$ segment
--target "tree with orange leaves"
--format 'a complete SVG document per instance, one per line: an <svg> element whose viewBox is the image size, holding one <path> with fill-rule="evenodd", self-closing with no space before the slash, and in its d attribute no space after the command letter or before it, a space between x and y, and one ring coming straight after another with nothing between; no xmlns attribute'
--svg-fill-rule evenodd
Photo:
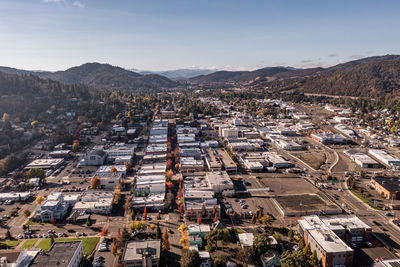
<svg viewBox="0 0 400 267"><path fill-rule="evenodd" d="M144 208L143 216L145 221L147 220L147 207Z"/></svg>
<svg viewBox="0 0 400 267"><path fill-rule="evenodd" d="M183 204L179 204L178 206L178 210L182 215L184 212L184 208Z"/></svg>
<svg viewBox="0 0 400 267"><path fill-rule="evenodd" d="M216 212L213 220L213 221L215 224L218 220L218 215Z"/></svg>
<svg viewBox="0 0 400 267"><path fill-rule="evenodd" d="M100 179L98 177L94 176L91 180L90 184L90 188L92 189L96 189L100 187Z"/></svg>
<svg viewBox="0 0 400 267"><path fill-rule="evenodd" d="M190 219L192 220L194 216L194 211L192 207L190 210Z"/></svg>
<svg viewBox="0 0 400 267"><path fill-rule="evenodd" d="M166 186L168 190L172 190L174 188L174 184L170 181L168 181L167 183L166 181Z"/></svg>
<svg viewBox="0 0 400 267"><path fill-rule="evenodd" d="M115 257L117 254L117 243L115 237L113 240L112 253Z"/></svg>
<svg viewBox="0 0 400 267"><path fill-rule="evenodd" d="M212 216L214 216L216 213L216 207L214 204L212 212Z"/></svg>
<svg viewBox="0 0 400 267"><path fill-rule="evenodd" d="M164 228L163 234L162 237L162 249L165 250L169 251L170 249L169 234L168 236L167 228Z"/></svg>
<svg viewBox="0 0 400 267"><path fill-rule="evenodd" d="M200 224L201 224L202 220L200 214L197 219L197 223Z"/></svg>
<svg viewBox="0 0 400 267"><path fill-rule="evenodd" d="M118 228L117 236L117 240L120 240L121 235L120 228Z"/></svg>
<svg viewBox="0 0 400 267"><path fill-rule="evenodd" d="M113 166L110 170L111 173L116 173L117 171L117 169Z"/></svg>

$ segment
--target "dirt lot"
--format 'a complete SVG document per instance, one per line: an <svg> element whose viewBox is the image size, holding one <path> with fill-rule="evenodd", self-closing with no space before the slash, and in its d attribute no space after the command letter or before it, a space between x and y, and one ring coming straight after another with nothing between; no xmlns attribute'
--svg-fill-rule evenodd
<svg viewBox="0 0 400 267"><path fill-rule="evenodd" d="M338 208L337 206L332 203L325 201L321 198L314 194L301 194L297 195L291 195L281 196L275 199L281 205L285 212L285 213L301 212L299 213L308 212L312 213L315 212L319 212L325 209Z"/></svg>
<svg viewBox="0 0 400 267"><path fill-rule="evenodd" d="M303 151L301 152L290 152L297 157L313 168L315 169L319 169L320 166L326 161L326 157L325 152L321 151Z"/></svg>
<svg viewBox="0 0 400 267"><path fill-rule="evenodd" d="M293 194L299 194L314 193L318 191L317 189L302 178L279 178L264 178L259 180L262 185L269 188L273 191L269 192L270 195Z"/></svg>

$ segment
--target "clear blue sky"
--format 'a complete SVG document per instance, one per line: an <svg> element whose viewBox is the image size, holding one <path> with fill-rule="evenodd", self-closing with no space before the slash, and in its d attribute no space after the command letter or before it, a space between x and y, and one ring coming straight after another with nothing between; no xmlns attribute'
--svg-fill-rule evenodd
<svg viewBox="0 0 400 267"><path fill-rule="evenodd" d="M127 68L162 70L190 67L247 68L281 65L300 67L326 66L353 59L373 55L400 54L400 1L358 0L333 1L323 0L246 0L61 0L0 0L0 65L37 70L59 70L89 62L109 63Z"/></svg>

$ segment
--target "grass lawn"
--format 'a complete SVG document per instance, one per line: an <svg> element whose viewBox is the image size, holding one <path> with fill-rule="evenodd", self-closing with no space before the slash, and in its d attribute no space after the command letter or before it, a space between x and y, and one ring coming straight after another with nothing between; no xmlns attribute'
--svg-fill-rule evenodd
<svg viewBox="0 0 400 267"><path fill-rule="evenodd" d="M37 222L30 220L25 224L28 225L49 225L52 223L45 223Z"/></svg>
<svg viewBox="0 0 400 267"><path fill-rule="evenodd" d="M23 249L27 249L32 248L37 241L37 239L29 239L31 240L27 240L22 244L21 248Z"/></svg>
<svg viewBox="0 0 400 267"><path fill-rule="evenodd" d="M359 199L373 208L377 210L383 210L379 207L374 206L374 203L370 200L366 198L359 192L355 190L351 190L352 193L359 198Z"/></svg>
<svg viewBox="0 0 400 267"><path fill-rule="evenodd" d="M240 228L235 228L235 231L237 234L244 233L246 232Z"/></svg>
<svg viewBox="0 0 400 267"><path fill-rule="evenodd" d="M0 242L0 246L3 246L5 243L8 247L9 248L13 248L17 246L18 246L18 244L22 241L18 240L11 240L7 241L2 241Z"/></svg>
<svg viewBox="0 0 400 267"><path fill-rule="evenodd" d="M100 239L100 237L91 237L87 238L55 238L54 241L57 242L76 241L80 241L80 239L83 243L83 251L84 255L90 255L96 246ZM52 239L48 238L47 239L43 239L36 247L45 250L49 250L51 246L51 240Z"/></svg>

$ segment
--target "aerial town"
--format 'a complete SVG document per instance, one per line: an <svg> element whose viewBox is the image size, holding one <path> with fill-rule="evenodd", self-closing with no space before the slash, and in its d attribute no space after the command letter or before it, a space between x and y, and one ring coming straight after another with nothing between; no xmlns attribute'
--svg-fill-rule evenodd
<svg viewBox="0 0 400 267"><path fill-rule="evenodd" d="M400 267L400 0L351 0L254 0L250 1L210 0L0 0L0 267Z"/></svg>
<svg viewBox="0 0 400 267"><path fill-rule="evenodd" d="M359 111L349 107L329 103L293 102L270 98L252 98L251 103L195 94L189 97L178 90L168 92L168 100L152 108L143 108L144 97L137 97L121 104L120 111L107 123L94 124L86 117L67 110L62 106L46 110L44 120L63 120L63 131L72 132L73 139L57 137L60 125L53 127L35 120L28 124L18 124L5 113L2 118L3 133L10 132L25 143L11 159L2 160L3 176L1 180L1 228L4 238L1 242L1 266L283 266L397 266L400 240L400 223L397 211L400 207L400 181L398 177L400 165L399 139L391 129L393 121L389 110L377 110L372 116L384 118L382 124L373 126L358 119Z"/></svg>

